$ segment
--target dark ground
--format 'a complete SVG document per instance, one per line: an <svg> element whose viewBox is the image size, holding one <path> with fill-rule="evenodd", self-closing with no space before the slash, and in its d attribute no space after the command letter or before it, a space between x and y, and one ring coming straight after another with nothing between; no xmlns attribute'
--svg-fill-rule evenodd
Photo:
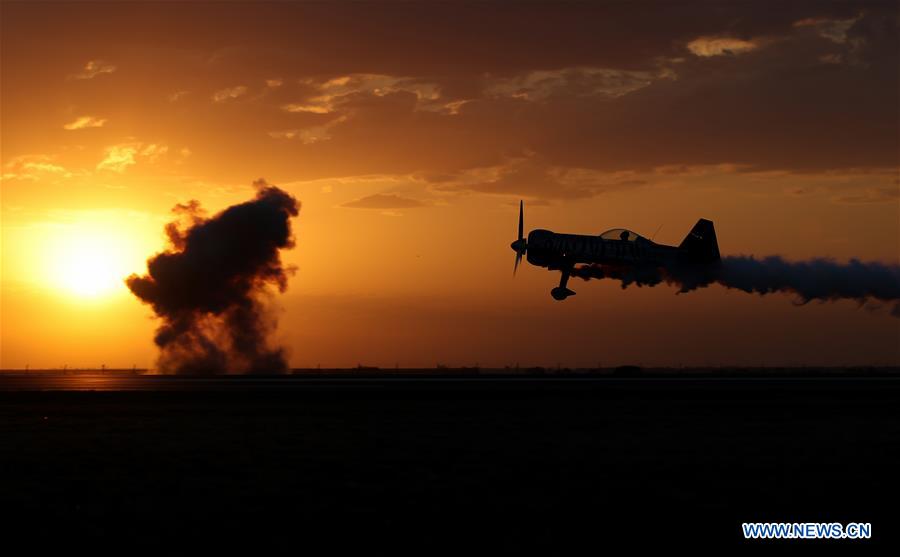
<svg viewBox="0 0 900 557"><path fill-rule="evenodd" d="M900 378L889 374L883 377L676 379L616 377L422 380L338 379L241 382L240 378L189 381L184 388L108 392L38 391L42 380L0 375L0 526L4 544L25 541L36 554L48 546L63 546L70 552L197 552L322 554L309 549L326 545L330 556L349 548L365 554L417 553L599 555L612 544L784 548L797 549L874 549L900 540L897 494L898 446L900 439ZM747 521L872 522L873 541L743 541L739 523ZM139 378L160 385L173 378Z"/></svg>

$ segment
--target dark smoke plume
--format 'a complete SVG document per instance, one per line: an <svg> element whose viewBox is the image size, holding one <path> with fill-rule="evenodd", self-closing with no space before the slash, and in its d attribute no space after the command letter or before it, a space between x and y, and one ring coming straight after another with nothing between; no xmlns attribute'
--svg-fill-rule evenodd
<svg viewBox="0 0 900 557"><path fill-rule="evenodd" d="M267 337L276 324L263 305L270 285L285 291L290 271L280 261L279 250L294 247L290 219L298 215L299 203L287 193L259 179L255 199L228 208L209 218L205 217L197 201L176 205L173 211L181 219L166 226L171 248L148 259L148 274L144 276L131 275L126 281L130 290L144 302L150 305L162 322L156 333L155 342L160 350L158 366L161 371L171 373L223 373L231 371L253 373L278 373L288 370L284 349L269 347Z"/></svg>
<svg viewBox="0 0 900 557"><path fill-rule="evenodd" d="M680 292L684 293L716 283L725 287L762 295L779 292L795 294L800 305L814 300L829 301L852 299L863 305L879 302L893 303L892 315L900 318L900 266L881 263L852 260L845 264L823 259L798 262L787 261L777 256L756 259L751 256L724 257L720 263L708 266L676 265L668 268L622 267L603 265L582 266L573 270L572 275L586 280L607 278L621 281L623 289L632 284L652 287L664 282L678 287Z"/></svg>

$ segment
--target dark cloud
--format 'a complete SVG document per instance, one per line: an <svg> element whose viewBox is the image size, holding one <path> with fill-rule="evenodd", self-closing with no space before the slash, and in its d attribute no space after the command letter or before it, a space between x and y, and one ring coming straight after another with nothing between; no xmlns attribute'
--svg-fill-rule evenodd
<svg viewBox="0 0 900 557"><path fill-rule="evenodd" d="M857 63L827 63L821 57L845 48L820 37L786 39L738 57L691 58L676 66L677 79L659 81L606 105L579 100L536 108L534 118L542 120L545 132L532 147L560 165L630 168L672 164L740 164L757 169L784 169L804 172L867 167L889 168L898 166L898 87L897 56L863 57Z"/></svg>
<svg viewBox="0 0 900 557"><path fill-rule="evenodd" d="M900 152L896 124L900 117L896 94L898 87L896 28L893 37L885 29L896 17L886 10L856 11L848 8L833 16L849 22L843 42L793 23L803 18L780 21L777 26L748 25L743 33L725 23L712 36L761 37L756 48L738 55L699 57L689 54L687 37L676 52L663 49L637 66L640 70L614 70L600 66L584 68L576 55L565 69L471 76L481 88L451 115L418 112L413 94L404 103L370 95L368 101L358 98L353 117L333 133L331 142L315 146L318 160L339 162L342 153L363 151L359 172L450 172L497 164L526 152L537 153L550 167L595 169L600 171L647 170L661 166L735 164L745 171L782 170L804 173L836 170L897 167ZM474 190L563 198L593 195L603 188L570 188L535 169L516 182L502 180L485 183ZM750 5L728 3L730 12L736 19L752 19ZM639 26L633 30L637 39L643 28Z"/></svg>
<svg viewBox="0 0 900 557"><path fill-rule="evenodd" d="M893 187L869 188L854 193L839 195L833 199L839 203L855 204L866 203L872 203L895 202L900 199L900 187L896 185Z"/></svg>
<svg viewBox="0 0 900 557"><path fill-rule="evenodd" d="M250 201L233 206L210 218L203 217L197 201L176 205L174 210L181 218L188 217L187 224L171 224L165 228L172 248L148 260L148 274L144 276L131 275L126 281L130 290L144 302L150 305L162 322L156 334L155 341L160 350L158 367L166 373L222 373L231 372L278 373L287 370L287 361L281 348L270 348L266 339L274 324L263 303L269 284L282 291L286 289L289 270L281 265L279 251L293 246L290 221L299 212L299 202L283 191L258 179L256 197Z"/></svg>
<svg viewBox="0 0 900 557"><path fill-rule="evenodd" d="M430 185L434 190L444 192L474 192L503 195L515 195L527 197L533 200L559 200L588 198L605 192L636 187L646 184L645 180L594 171L590 169L566 167L554 167L541 157L529 153L524 156L510 159L497 166L474 168L458 172L432 175L424 174L419 177Z"/></svg>
<svg viewBox="0 0 900 557"><path fill-rule="evenodd" d="M67 58L69 50L121 51L116 76L143 75L159 106L134 95L131 102L160 129L181 129L186 121L199 137L217 136L221 154L254 161L294 180L369 174L455 173L502 164L532 152L550 169L641 170L670 165L735 164L746 170L783 170L805 173L839 169L896 168L898 164L898 9L895 2L775 2L665 1L657 3L462 2L444 3L227 3L212 8L206 3L53 5L15 4L4 12L4 102L14 107L9 90L51 91L50 83L17 83L28 74L8 52L26 52L45 61ZM533 171L520 182L488 182L472 189L542 198L586 197L605 190ZM215 91L239 83L248 85L238 111L201 107ZM127 54L158 42L166 37L165 65L155 55L132 61ZM79 99L87 108L105 102L102 92L85 90ZM174 90L196 91L174 106L163 99ZM282 78L281 87L266 87L265 79ZM319 112L285 110L284 106L312 107Z"/></svg>
<svg viewBox="0 0 900 557"><path fill-rule="evenodd" d="M807 18L848 18L862 11L895 11L889 2L828 2L801 0L787 3L771 0L732 2L697 0L690 2L493 2L465 1L453 2L334 2L312 3L253 2L226 3L212 7L206 3L184 3L162 6L151 3L94 2L84 5L51 2L32 7L25 3L6 7L10 29L26 17L40 21L46 34L69 37L73 43L97 44L98 39L136 46L164 35L174 48L211 50L210 62L248 64L265 80L275 68L292 67L305 74L364 72L422 76L432 72L448 75L490 72L515 73L525 70L586 66L629 68L645 67L652 58L677 53L687 41L702 35L725 34L741 38L785 34L796 21ZM198 29L196 21L206 22Z"/></svg>
<svg viewBox="0 0 900 557"><path fill-rule="evenodd" d="M380 193L364 197L359 199L344 203L343 207L351 208L374 209L398 209L415 208L425 206L422 202L415 199L403 197L395 194L386 194Z"/></svg>

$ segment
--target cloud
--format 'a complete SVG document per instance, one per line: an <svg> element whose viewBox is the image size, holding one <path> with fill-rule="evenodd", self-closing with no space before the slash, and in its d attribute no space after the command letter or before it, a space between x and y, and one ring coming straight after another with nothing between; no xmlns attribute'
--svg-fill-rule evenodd
<svg viewBox="0 0 900 557"><path fill-rule="evenodd" d="M292 113L305 112L317 114L325 114L330 113L333 109L333 107L327 104L322 103L316 98L313 103L306 104L302 103L289 103L282 106L282 109Z"/></svg>
<svg viewBox="0 0 900 557"><path fill-rule="evenodd" d="M91 116L82 116L63 126L64 130L77 130L81 129L102 127L108 120L104 118L98 118Z"/></svg>
<svg viewBox="0 0 900 557"><path fill-rule="evenodd" d="M475 64L437 68L425 66L408 82L384 73L346 74L335 77L291 81L291 87L307 87L303 94L287 100L299 121L317 123L314 113L348 114L348 123L329 132L330 140L317 142L315 168L304 179L349 174L454 173L468 179L466 169L508 166L508 160L532 151L559 174L532 174L528 183L570 197L604 190L591 184L565 184L570 174L559 169L580 168L603 172L646 171L665 165L705 166L731 162L748 171L775 170L814 172L839 169L896 167L897 75L897 50L889 48L890 18L869 12L847 32L847 44L861 40L858 65L822 63L820 58L844 49L793 22L829 10L810 6L775 15L730 7L731 20L683 25L671 46L640 43L644 58L626 66L592 64L596 53L569 53L568 64L553 69L501 72ZM483 190L522 191L509 180L479 182ZM300 124L267 127L284 138L300 139ZM402 88L431 84L417 95ZM685 45L699 39L693 47L706 56L690 54ZM386 89L398 92L379 97ZM600 175L600 187L608 184Z"/></svg>
<svg viewBox="0 0 900 557"><path fill-rule="evenodd" d="M687 48L695 55L701 57L710 57L726 55L734 55L741 54L755 50L760 46L758 42L729 37L700 37L688 43Z"/></svg>
<svg viewBox="0 0 900 557"><path fill-rule="evenodd" d="M92 60L87 62L82 72L75 75L75 79L91 79L99 75L112 73L116 71L117 67L101 60Z"/></svg>
<svg viewBox="0 0 900 557"><path fill-rule="evenodd" d="M2 174L3 180L10 180L14 179L27 180L38 180L46 177L65 178L69 178L73 176L73 172L61 165L56 163L52 157L45 155L23 155L12 159L3 166L5 170Z"/></svg>
<svg viewBox="0 0 900 557"><path fill-rule="evenodd" d="M149 144L142 148L140 152L140 156L147 158L150 163L155 162L160 157L164 155L168 152L168 146L163 144Z"/></svg>
<svg viewBox="0 0 900 557"><path fill-rule="evenodd" d="M458 115L464 105L471 101L468 99L464 99L462 100L453 101L443 104L440 108L440 112L442 112L451 115Z"/></svg>
<svg viewBox="0 0 900 557"><path fill-rule="evenodd" d="M727 187L737 194L777 196L816 196L819 202L855 204L870 203L896 203L900 197L895 170L800 173L788 171L756 171L745 165L729 163L709 165L667 165L645 170L606 171L588 168L555 165L533 152L522 156L510 158L497 165L470 168L454 172L434 173L421 172L403 177L406 183L413 183L437 193L453 194L470 192L529 199L532 204L536 201L553 202L594 197L608 193L644 188L661 188L685 190L696 187ZM786 184L792 185L786 189L781 186Z"/></svg>
<svg viewBox="0 0 900 557"><path fill-rule="evenodd" d="M185 97L190 92L186 90L181 90L172 93L167 96L167 100L170 102L176 102Z"/></svg>
<svg viewBox="0 0 900 557"><path fill-rule="evenodd" d="M327 132L326 126L317 126L303 129L292 129L268 132L269 136L275 139L285 139L289 140L298 139L304 144L310 144L330 139L331 137Z"/></svg>
<svg viewBox="0 0 900 557"><path fill-rule="evenodd" d="M96 171L106 171L122 173L128 168L135 165L140 161L154 163L167 154L169 150L168 146L164 144L135 142L108 146L104 152L104 157L96 166ZM180 151L182 159L190 154L189 149L185 155L185 148Z"/></svg>
<svg viewBox="0 0 900 557"><path fill-rule="evenodd" d="M249 89L245 86L241 85L233 87L226 88L216 91L212 96L212 100L219 103L224 102L238 98L246 94Z"/></svg>
<svg viewBox="0 0 900 557"><path fill-rule="evenodd" d="M422 207L425 206L422 202L415 199L403 197L395 194L389 194L379 193L341 204L344 207L351 208L374 209L379 209L383 210L390 209L402 209Z"/></svg>
<svg viewBox="0 0 900 557"><path fill-rule="evenodd" d="M281 109L291 113L305 112L317 114L329 114L361 97L382 97L396 93L403 92L415 95L417 108L428 109L436 105L441 96L439 87L434 83L414 78L393 76L380 74L350 74L322 80L309 78L302 82L314 92L301 101L284 104Z"/></svg>
<svg viewBox="0 0 900 557"><path fill-rule="evenodd" d="M678 66L678 80L660 80L641 90L604 104L566 98L534 111L517 115L524 134L523 143L557 165L614 169L644 169L673 164L707 165L731 162L759 170L823 171L840 169L897 168L898 74L898 50L888 46L889 18L869 16L848 31L848 39L866 45L857 49L858 64L822 64L819 57L834 52L834 44L789 26L783 36L770 39L751 56L739 56L719 64L714 57L693 56Z"/></svg>
<svg viewBox="0 0 900 557"><path fill-rule="evenodd" d="M283 80L279 78L274 78L276 79L267 79L266 82L266 86L271 88L275 88L280 87L283 85Z"/></svg>
<svg viewBox="0 0 900 557"><path fill-rule="evenodd" d="M508 78L490 78L484 92L489 97L506 97L534 101L543 100L553 96L572 96L616 98L650 85L659 76L650 71L632 71L603 68L573 67L550 71L534 71Z"/></svg>
<svg viewBox="0 0 900 557"><path fill-rule="evenodd" d="M106 170L121 173L128 167L136 164L135 156L138 152L138 148L132 145L116 145L106 148L103 160L95 166L98 171Z"/></svg>
<svg viewBox="0 0 900 557"><path fill-rule="evenodd" d="M646 185L646 180L631 172L603 172L585 168L555 166L531 153L526 156L511 158L499 165L472 168L457 172L440 175L424 175L420 177L435 190L443 192L456 192L465 191L548 200L577 199L592 197L604 192Z"/></svg>
<svg viewBox="0 0 900 557"><path fill-rule="evenodd" d="M348 116L341 116L321 125L298 129L291 129L269 132L268 135L275 139L299 140L302 144L311 144L331 139L330 130L335 126L346 121Z"/></svg>
<svg viewBox="0 0 900 557"><path fill-rule="evenodd" d="M855 204L881 203L888 202L896 203L900 198L900 187L896 185L892 187L873 187L867 188L851 193L847 193L834 197L833 200L838 203Z"/></svg>
<svg viewBox="0 0 900 557"><path fill-rule="evenodd" d="M857 16L845 19L834 19L823 17L806 18L795 22L793 25L798 28L812 28L818 35L835 43L840 44L847 42L848 31L855 23L861 19L862 14L858 14Z"/></svg>
<svg viewBox="0 0 900 557"><path fill-rule="evenodd" d="M512 11L492 2L475 9L434 2L412 11L390 4L357 4L334 11L308 4L280 4L264 14L236 5L232 17L174 36L177 46L196 39L212 45L239 34L250 15L267 36L252 36L215 59L216 84L203 86L194 75L174 82L167 66L149 67L147 78L169 86L145 93L158 101L182 86L208 98L219 87L244 83L249 89L237 102L253 99L260 109L253 119L241 112L196 119L196 137L243 126L247 133L220 135L222 149L267 157L294 156L295 180L362 174L456 173L468 179L467 169L508 166L508 159L533 151L552 171L546 182L553 191L588 194L593 187L564 185L571 174L558 169L584 168L596 171L647 170L663 165L707 165L730 161L758 169L812 171L833 168L888 166L896 163L896 7L800 1L772 7L772 2L728 3L712 10L707 3L661 3L650 12L632 3L571 3L557 4L529 3ZM854 41L864 41L858 55L866 64L850 66L847 52ZM333 118L347 115L347 124L329 129L318 126ZM828 30L860 14L860 20L836 34ZM480 182L486 188L515 189L513 183ZM843 46L819 34L819 25L836 40L845 40ZM366 48L347 48L347 36ZM198 13L188 5L178 6L184 14ZM280 88L270 88L266 80L282 80ZM175 27L188 30L186 16ZM459 40L459 28L466 28L466 40ZM398 27L397 21L417 23Z"/></svg>

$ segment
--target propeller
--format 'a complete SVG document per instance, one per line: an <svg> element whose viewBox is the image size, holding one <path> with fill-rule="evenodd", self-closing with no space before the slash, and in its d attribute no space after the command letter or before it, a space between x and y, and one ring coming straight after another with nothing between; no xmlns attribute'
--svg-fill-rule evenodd
<svg viewBox="0 0 900 557"><path fill-rule="evenodd" d="M518 239L509 246L516 252L516 256L514 270L514 277L523 255L527 250L527 242L524 237L523 210L523 201L521 199L520 201L518 227Z"/></svg>

